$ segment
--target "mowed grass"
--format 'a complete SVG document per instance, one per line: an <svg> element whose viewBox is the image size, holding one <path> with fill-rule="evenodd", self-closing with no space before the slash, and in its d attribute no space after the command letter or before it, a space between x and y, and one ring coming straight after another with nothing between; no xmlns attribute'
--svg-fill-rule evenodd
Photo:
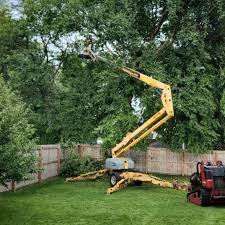
<svg viewBox="0 0 225 225"><path fill-rule="evenodd" d="M87 224L95 225L100 224L105 225L109 224L124 225L138 224L136 225L149 224L169 224L173 225L198 224L225 224L225 207L222 206L218 207L213 206L204 208L186 202L186 192L157 187L147 184L140 186L131 185L125 189L111 195L106 195L105 190L109 187L108 180L103 180L88 182L67 183L61 178L55 178L41 185L35 185L18 190L17 193L0 193L0 225L39 225L43 224L48 225L80 225Z"/></svg>

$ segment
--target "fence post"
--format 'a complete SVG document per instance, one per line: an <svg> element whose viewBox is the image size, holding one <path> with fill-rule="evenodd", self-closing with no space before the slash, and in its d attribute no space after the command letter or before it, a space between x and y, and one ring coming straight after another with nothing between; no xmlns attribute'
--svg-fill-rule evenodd
<svg viewBox="0 0 225 225"><path fill-rule="evenodd" d="M217 151L213 151L215 152L215 161L219 160L221 160L217 158Z"/></svg>
<svg viewBox="0 0 225 225"><path fill-rule="evenodd" d="M16 192L16 181L13 179L11 183L11 186L12 192Z"/></svg>
<svg viewBox="0 0 225 225"><path fill-rule="evenodd" d="M61 160L61 148L59 144L57 147L57 173L59 176L60 172L61 164L60 166Z"/></svg>
<svg viewBox="0 0 225 225"><path fill-rule="evenodd" d="M148 171L148 148L145 152L145 173L149 172Z"/></svg>
<svg viewBox="0 0 225 225"><path fill-rule="evenodd" d="M42 180L42 170L41 172L42 168L42 165L43 167L42 162L42 147L41 145L38 151L39 151L39 156L38 161L39 159L38 166L38 171L39 169L38 174L38 183L41 184Z"/></svg>
<svg viewBox="0 0 225 225"><path fill-rule="evenodd" d="M81 144L78 144L77 148L78 146L78 153L79 157L82 157L82 148Z"/></svg>
<svg viewBox="0 0 225 225"><path fill-rule="evenodd" d="M185 155L183 154L185 154L183 149L182 153L181 166L181 175L184 176L184 161Z"/></svg>

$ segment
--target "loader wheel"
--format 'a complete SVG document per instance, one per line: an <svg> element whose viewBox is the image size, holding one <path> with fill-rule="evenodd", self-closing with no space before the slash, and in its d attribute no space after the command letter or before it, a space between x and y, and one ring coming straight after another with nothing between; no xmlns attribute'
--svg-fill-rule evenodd
<svg viewBox="0 0 225 225"><path fill-rule="evenodd" d="M142 185L142 181L136 180L134 181L133 181L136 186L138 186Z"/></svg>
<svg viewBox="0 0 225 225"><path fill-rule="evenodd" d="M117 183L117 182L121 180L121 178L118 172L115 172L109 175L110 177L110 183L113 188Z"/></svg>
<svg viewBox="0 0 225 225"><path fill-rule="evenodd" d="M210 196L207 190L203 188L200 190L200 191L201 206L209 206L210 204Z"/></svg>

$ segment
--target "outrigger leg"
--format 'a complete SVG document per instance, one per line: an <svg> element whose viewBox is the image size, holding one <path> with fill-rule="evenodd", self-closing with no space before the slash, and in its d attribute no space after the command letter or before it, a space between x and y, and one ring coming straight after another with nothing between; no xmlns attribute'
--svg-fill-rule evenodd
<svg viewBox="0 0 225 225"><path fill-rule="evenodd" d="M128 184L132 182L137 183L148 183L162 187L170 188L174 189L183 190L187 190L187 186L186 184L180 185L176 182L178 181L172 182L163 180L155 176L141 173L137 172L122 172L118 175L120 175L120 180L112 187L107 189L105 193L110 194L126 187L127 187ZM84 174L77 177L74 177L66 178L66 181L79 181L90 180L94 180L105 175L110 174L111 170L109 169L103 169L105 170L96 171Z"/></svg>

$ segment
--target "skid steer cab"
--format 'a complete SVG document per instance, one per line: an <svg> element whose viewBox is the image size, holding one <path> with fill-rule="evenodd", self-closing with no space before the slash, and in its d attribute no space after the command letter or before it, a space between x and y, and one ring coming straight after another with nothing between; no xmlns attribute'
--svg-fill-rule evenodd
<svg viewBox="0 0 225 225"><path fill-rule="evenodd" d="M188 201L189 201L195 204L203 206L208 206L212 204L225 204L225 168L222 163L222 161L218 161L215 163L210 162L204 163L204 161L202 161L197 163L196 168L197 171L191 175L190 180L191 185L189 186L187 196Z"/></svg>

